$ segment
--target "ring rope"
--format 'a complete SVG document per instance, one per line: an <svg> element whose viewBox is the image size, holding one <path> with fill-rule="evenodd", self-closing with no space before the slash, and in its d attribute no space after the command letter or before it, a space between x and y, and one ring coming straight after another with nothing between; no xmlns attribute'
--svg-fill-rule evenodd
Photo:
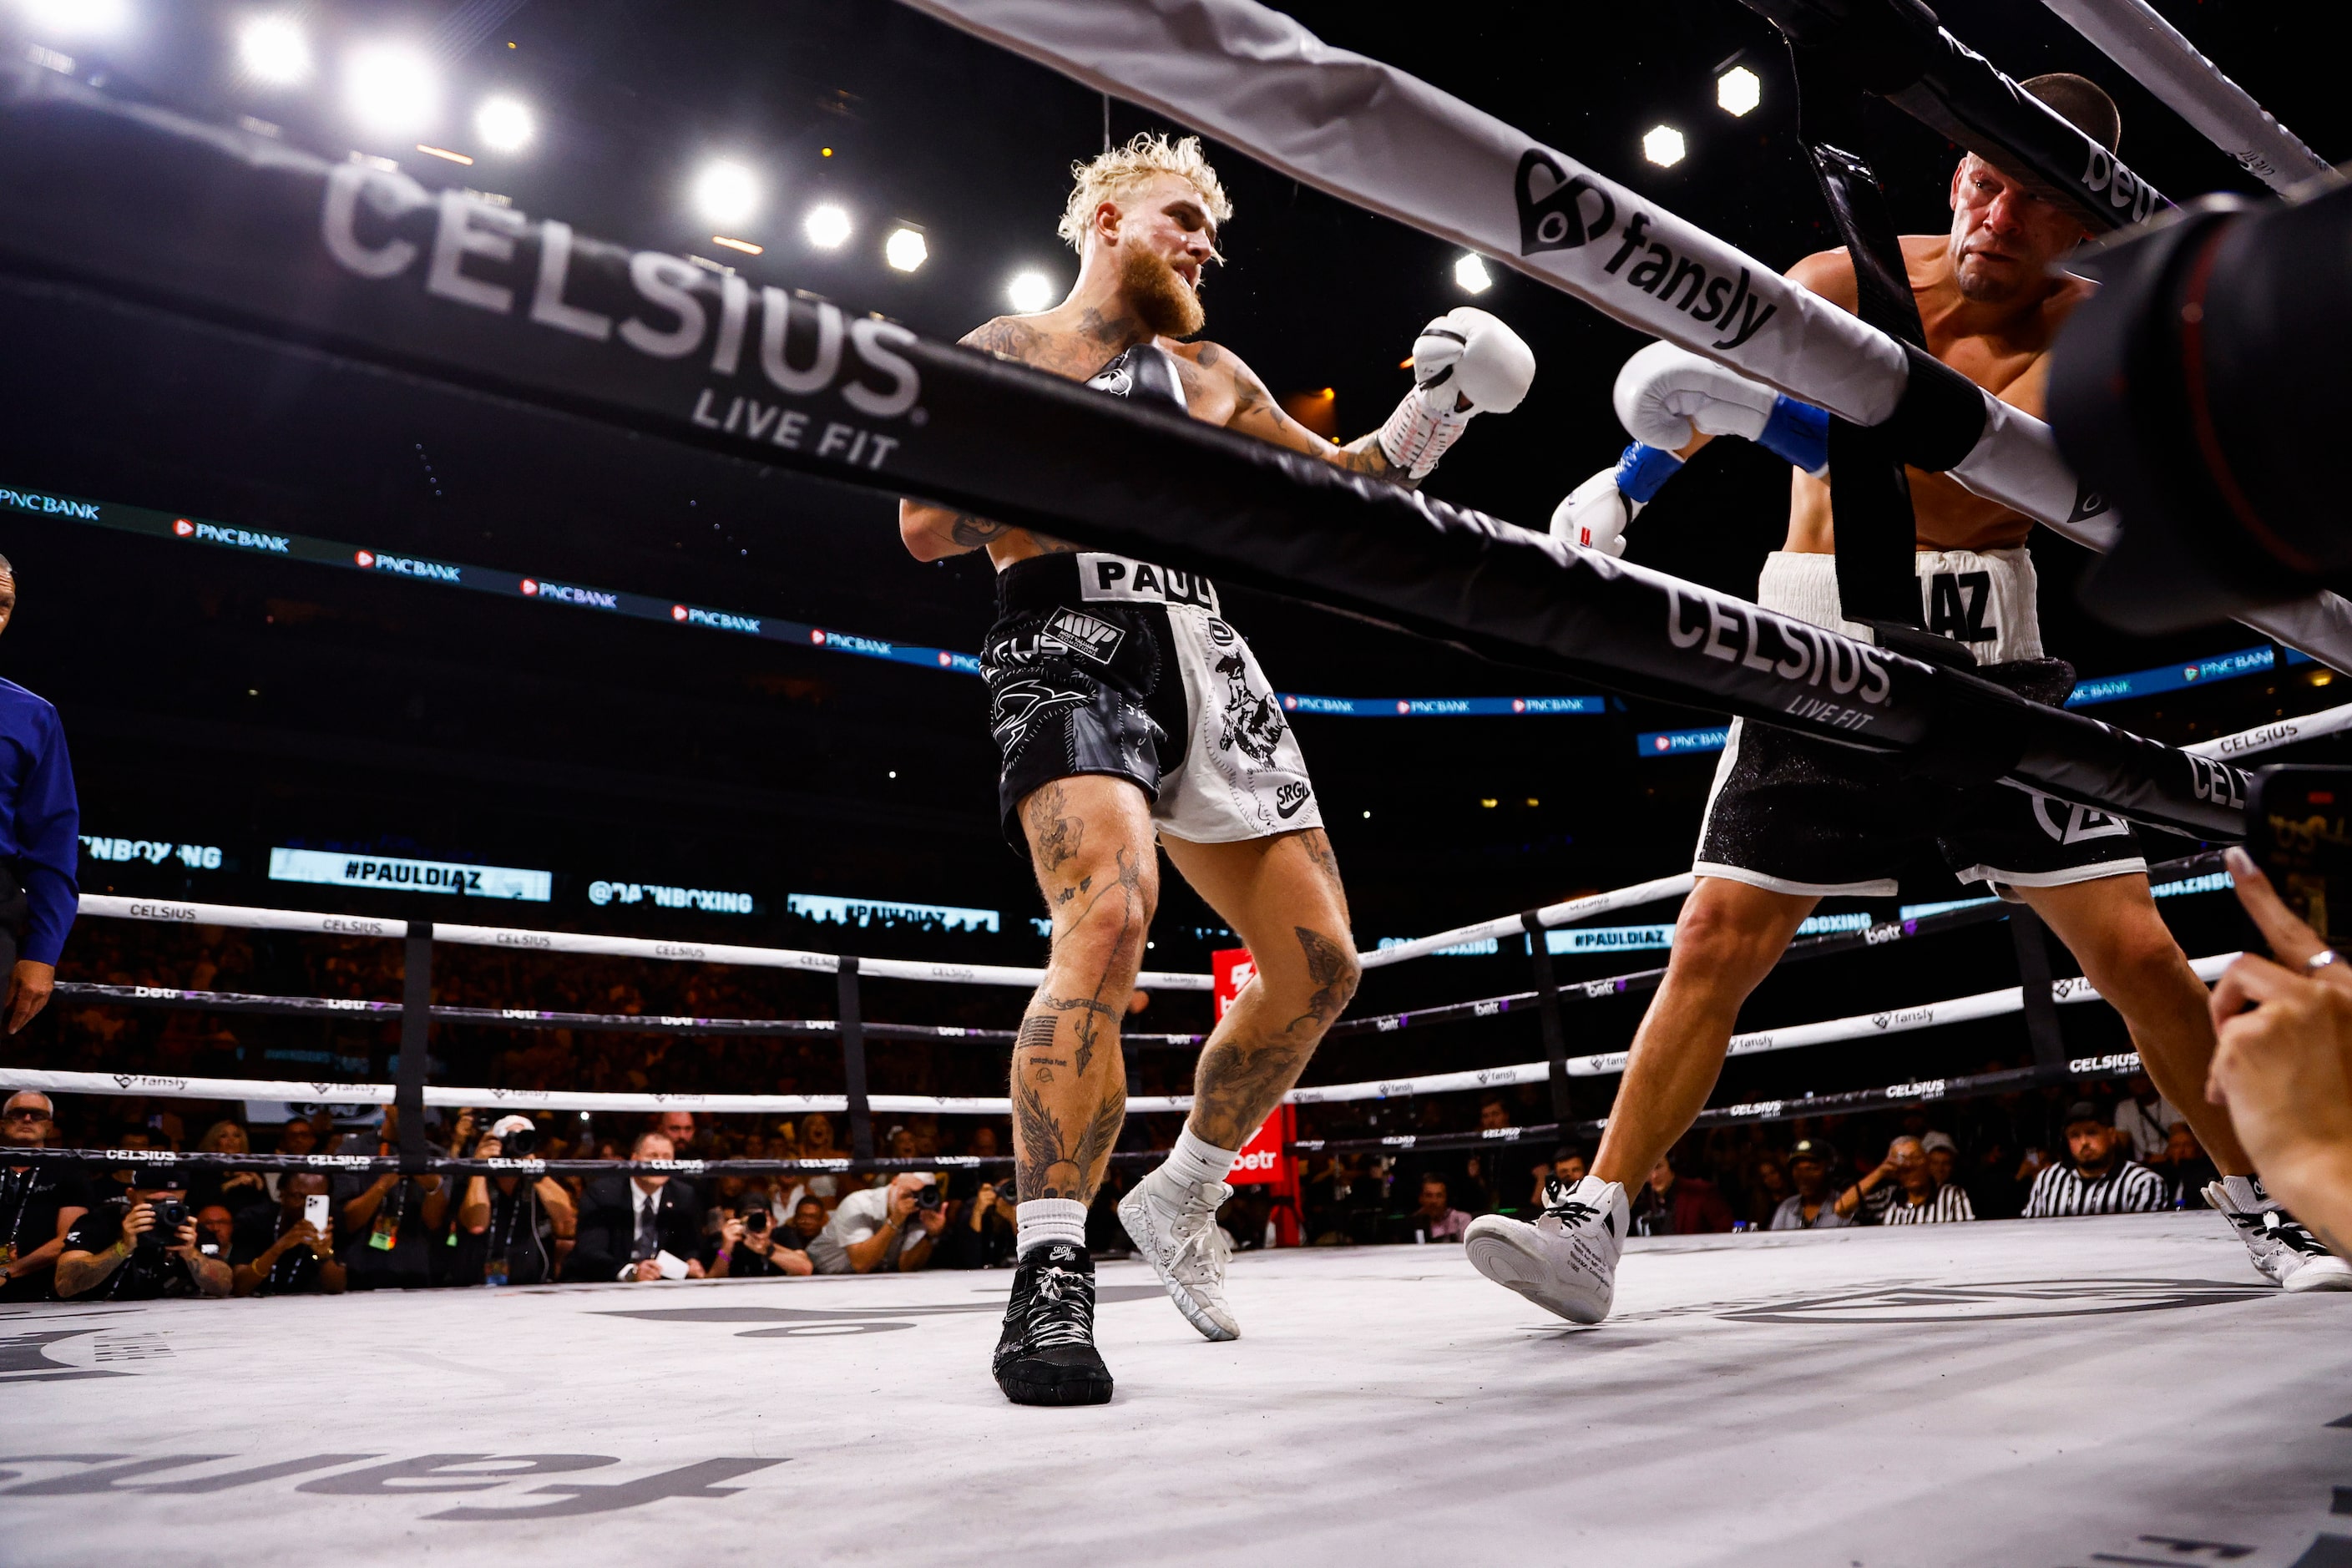
<svg viewBox="0 0 2352 1568"><path fill-rule="evenodd" d="M1775 269L1490 114L1384 63L1326 44L1294 20L1250 0L1096 0L1078 7L1050 0L905 0L910 6L1070 77L1202 130L1296 180L1517 268L1632 326L1716 360L1860 426L1878 426L1894 417L1910 385L1906 357L1896 340L1780 277ZM1969 488L2097 551L2110 550L2117 531L2103 502L2067 470L2046 424L1981 393L1982 433L1951 475ZM2327 593L2238 617L2245 624L2337 668L2352 672L2352 602ZM1645 247L1725 285L1729 306L1702 321L1693 308L1632 285L1628 257Z"/></svg>
<svg viewBox="0 0 2352 1568"><path fill-rule="evenodd" d="M2144 0L2044 0L2044 4L2221 151L2275 191L2286 193L2301 181L2329 172L2329 163L2273 117Z"/></svg>

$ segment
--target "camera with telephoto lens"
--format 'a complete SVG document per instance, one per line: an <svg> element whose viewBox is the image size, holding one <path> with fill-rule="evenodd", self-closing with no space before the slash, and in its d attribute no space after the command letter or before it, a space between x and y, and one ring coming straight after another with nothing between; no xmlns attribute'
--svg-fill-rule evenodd
<svg viewBox="0 0 2352 1568"><path fill-rule="evenodd" d="M191 1223L191 1212L186 1203L179 1197L159 1197L149 1200L155 1226L139 1238L139 1246L165 1248L178 1245L180 1229Z"/></svg>
<svg viewBox="0 0 2352 1568"><path fill-rule="evenodd" d="M742 1223L747 1232L753 1234L764 1233L770 1227L771 1216L766 1209L752 1209L743 1215Z"/></svg>
<svg viewBox="0 0 2352 1568"><path fill-rule="evenodd" d="M2121 537L2085 578L2081 596L2095 615L2139 635L2180 630L2305 596L2322 587L2352 588L2352 530L2343 524L2341 458L2322 433L2340 430L2352 408L2344 366L2352 330L2352 182L2324 174L2279 201L2210 195L2077 252L2065 265L2097 279L2099 291L2074 312L2053 346L2047 403L2059 447L2086 487L2114 507Z"/></svg>
<svg viewBox="0 0 2352 1568"><path fill-rule="evenodd" d="M926 1212L937 1212L943 1206L940 1190L936 1184L926 1184L918 1193L918 1209Z"/></svg>

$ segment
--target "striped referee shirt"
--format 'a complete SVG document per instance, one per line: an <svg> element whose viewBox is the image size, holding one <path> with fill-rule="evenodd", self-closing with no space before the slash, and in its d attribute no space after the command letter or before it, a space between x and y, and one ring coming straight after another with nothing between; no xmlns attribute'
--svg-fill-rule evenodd
<svg viewBox="0 0 2352 1568"><path fill-rule="evenodd" d="M1875 1222L1884 1225L1907 1225L1972 1221L1976 1218L1965 1191L1955 1182L1942 1185L1927 1204L1911 1205L1901 1189L1890 1182L1868 1196L1874 1198L1885 1192L1892 1192L1891 1200L1883 1205L1873 1205Z"/></svg>
<svg viewBox="0 0 2352 1568"><path fill-rule="evenodd" d="M2103 1178L2086 1178L2073 1165L2052 1165L2035 1178L2022 1217L2032 1218L2158 1211L2170 1206L2165 1183L2155 1172L2131 1159L2119 1160Z"/></svg>

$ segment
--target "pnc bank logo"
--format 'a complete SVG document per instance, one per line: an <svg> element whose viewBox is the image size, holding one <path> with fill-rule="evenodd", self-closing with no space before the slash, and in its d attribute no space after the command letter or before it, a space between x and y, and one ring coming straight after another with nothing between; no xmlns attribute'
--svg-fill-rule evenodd
<svg viewBox="0 0 2352 1568"><path fill-rule="evenodd" d="M192 537L196 531L194 524L189 520L184 518L173 521L173 530L175 536L182 538Z"/></svg>

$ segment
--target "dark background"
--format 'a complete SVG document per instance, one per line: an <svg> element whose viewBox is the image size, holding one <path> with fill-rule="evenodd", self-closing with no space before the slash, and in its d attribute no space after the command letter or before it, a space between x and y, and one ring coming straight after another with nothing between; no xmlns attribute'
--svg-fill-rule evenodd
<svg viewBox="0 0 2352 1568"><path fill-rule="evenodd" d="M999 840L978 680L6 514L0 521L23 596L0 670L57 701L73 742L88 832L223 845L227 871L83 864L88 889L1033 963L1043 956L1026 867ZM323 57L312 86L267 92L237 79L229 39L242 6L146 4L131 36L74 50L78 72L116 91L229 122L254 114L322 153L388 156L427 184L467 184L628 243L722 256L753 281L804 288L951 338L1002 310L1004 280L1032 266L1067 284L1076 264L1052 236L1071 163L1101 145L1100 98L885 0L313 4L302 8ZM983 558L919 566L899 548L889 500L194 328L128 339L62 311L4 321L0 481L973 650L990 613ZM1684 868L1715 758L1639 761L1633 735L1710 718L1642 702L1601 718L1299 719L1365 945ZM1635 10L1501 3L1444 14L1351 4L1289 7L1330 41L1397 63L1643 191L1777 267L1831 242L1793 129L1793 90L1767 27L1731 0L1671 0ZM1221 145L1212 151L1236 205L1208 325L1283 395L1331 386L1347 436L1378 425L1407 384L1399 364L1422 321L1460 302L1451 247L1297 186ZM1482 297L1534 344L1541 371L1520 410L1478 420L1429 489L1529 526L1623 445L1607 389L1638 335L1500 267ZM1527 695L1563 686L1297 605L1234 591L1227 605L1281 689L1346 696ZM2162 1L2161 10L2323 155L2349 153L2339 5ZM2125 158L2171 195L2259 188L2036 3L1953 0L1945 23L2014 77L2075 68L2107 85L2123 105ZM1638 523L1630 558L1745 595L1784 525L1786 468L1750 447L1715 444ZM488 905L267 883L267 849L288 843L557 869L554 905ZM418 37L441 49L448 123L425 139L478 153L470 170L360 136L341 118L333 57L347 38ZM2260 643L2234 625L2155 643L2092 626L2071 600L2084 552L2043 533L2036 539L2050 650L2100 676ZM2177 742L2326 704L2309 670L2098 709L2099 717ZM787 891L1001 909L996 939L814 928L782 915ZM1999 935L1893 954L1833 1010L2011 984ZM1903 228L1941 232L1953 148L1890 110L1872 147ZM724 153L768 181L757 259L713 250L684 193L696 167ZM592 877L754 891L769 912L745 920L587 904ZM1360 1005L1431 1001L1523 984L1523 961L1418 965L1374 978ZM1216 922L1171 877L1150 966L1205 968ZM503 158L473 146L471 106L495 89L534 106L537 143ZM1763 106L1737 121L1714 106L1714 74L1736 57L1764 78ZM849 208L858 234L831 256L801 240L799 216L822 196ZM883 267L880 237L901 219L926 230L931 259L912 278ZM1759 1021L1831 1012L1818 977L1759 997ZM1690 155L1671 171L1642 161L1641 132L1663 121L1685 132ZM1199 998L1154 1010L1161 1028L1204 1023ZM1931 863L1905 897L1958 896ZM1114 103L1116 137L1162 124ZM939 1016L942 997L902 998L903 1016ZM498 24L470 48L446 46L483 19Z"/></svg>

